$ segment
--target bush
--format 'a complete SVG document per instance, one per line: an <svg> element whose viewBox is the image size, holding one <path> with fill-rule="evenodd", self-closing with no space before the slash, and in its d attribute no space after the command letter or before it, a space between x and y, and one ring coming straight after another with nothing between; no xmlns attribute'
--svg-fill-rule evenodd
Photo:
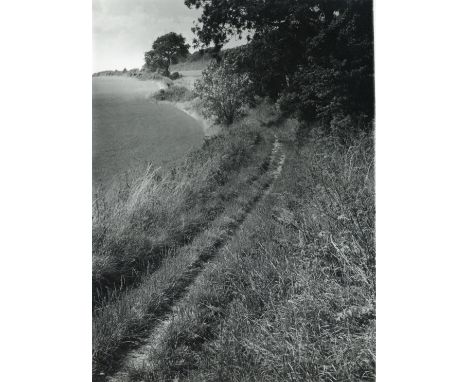
<svg viewBox="0 0 468 382"><path fill-rule="evenodd" d="M253 98L252 83L247 73L239 73L234 60L227 56L221 63L211 63L209 67L203 71L202 78L195 83L195 93L202 101L203 115L208 118L214 117L216 123L230 125L238 118L244 115L248 107L253 105Z"/></svg>
<svg viewBox="0 0 468 382"><path fill-rule="evenodd" d="M170 74L169 77L172 80L176 80L182 77L179 72L174 72Z"/></svg>
<svg viewBox="0 0 468 382"><path fill-rule="evenodd" d="M153 98L158 101L162 101L181 102L188 101L194 98L193 92L188 89L184 87L178 86L172 86L166 89L163 89L153 95Z"/></svg>

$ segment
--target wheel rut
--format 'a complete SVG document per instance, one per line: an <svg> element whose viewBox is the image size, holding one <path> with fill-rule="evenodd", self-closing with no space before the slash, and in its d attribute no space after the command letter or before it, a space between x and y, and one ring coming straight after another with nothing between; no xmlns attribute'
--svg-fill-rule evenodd
<svg viewBox="0 0 468 382"><path fill-rule="evenodd" d="M180 313L180 309L187 301L191 291L200 281L207 262L223 249L235 235L257 204L271 192L274 182L280 175L286 158L281 144L275 134L275 138L270 156L269 165L267 172L268 182L262 187L260 191L242 210L232 226L227 228L225 234L208 248L200 253L198 258L181 277L178 291L173 297L170 304L166 308L164 312L160 312L160 316L148 337L142 342L140 346L128 352L122 360L120 368L114 374L106 376L101 375L99 379L108 382L126 382L130 381L129 374L129 369L142 368L147 363L148 357L153 350L158 348L172 321L175 320Z"/></svg>

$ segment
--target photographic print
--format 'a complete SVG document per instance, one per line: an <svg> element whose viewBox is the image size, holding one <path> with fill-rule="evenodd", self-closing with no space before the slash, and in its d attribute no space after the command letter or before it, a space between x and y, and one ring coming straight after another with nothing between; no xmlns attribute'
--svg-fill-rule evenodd
<svg viewBox="0 0 468 382"><path fill-rule="evenodd" d="M93 0L92 151L92 381L134 382L149 381L374 381L376 363L375 340L376 313L374 131L374 73L373 0Z"/></svg>

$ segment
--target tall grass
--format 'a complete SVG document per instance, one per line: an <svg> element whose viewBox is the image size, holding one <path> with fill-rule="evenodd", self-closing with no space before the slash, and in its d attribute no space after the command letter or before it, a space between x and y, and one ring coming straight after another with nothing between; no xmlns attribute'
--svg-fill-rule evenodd
<svg viewBox="0 0 468 382"><path fill-rule="evenodd" d="M132 381L178 381L303 381L307 380L334 381L361 381L375 379L375 285L374 188L373 139L368 136L354 137L344 146L341 138L327 137L315 131L300 148L291 138L291 131L283 131L283 139L290 143L283 171L268 199L250 216L237 236L210 267L169 328L161 344L150 356L148 366L131 371Z"/></svg>
<svg viewBox="0 0 468 382"><path fill-rule="evenodd" d="M160 262L172 247L188 243L223 211L226 201L236 196L236 191L229 182L243 166L249 165L258 145L262 143L261 133L254 131L248 123L243 123L235 129L222 131L218 136L206 140L202 148L191 153L183 164L165 172L150 166L140 173L123 180L114 187L96 195L93 207L93 286L94 302L98 303L102 300L140 279L147 271L156 269Z"/></svg>
<svg viewBox="0 0 468 382"><path fill-rule="evenodd" d="M119 285L113 285L112 294L95 306L93 314L93 373L97 376L103 371L107 373L118 364L125 350L146 336L154 324L168 309L172 301L182 293L193 275L200 267L199 262L206 261L229 236L230 232L244 219L247 212L265 186L265 173L267 169L272 145L272 134L261 129L256 121L247 118L236 126L207 141L201 149L191 154L184 165L177 170L163 174L150 168L144 174L128 184L126 191L107 195L113 203L108 204L99 215L95 214L97 228L106 227L104 233L106 242L94 243L99 252L95 252L95 275L102 267L109 273L109 265L120 264L110 270L123 277L123 271L130 269L138 275L139 283L135 288L119 290ZM155 257L144 251L115 252L114 257L102 257L107 245L115 246L122 240L128 247L128 237L132 238L137 250L145 247L138 240L156 240L160 236L167 244L167 250ZM174 238L184 226L192 226L197 233L192 239L179 242ZM136 268L139 261L143 265ZM127 239L121 239L124 233Z"/></svg>
<svg viewBox="0 0 468 382"><path fill-rule="evenodd" d="M99 309L95 310L93 317L93 366L95 373L112 370L124 354L125 350L132 347L128 344L134 344L149 335L156 321L169 311L171 304L181 297L186 288L201 270L205 262L214 256L217 250L229 238L232 231L242 222L255 201L260 195L267 183L267 178L264 173L257 174L247 170L240 170L237 183L231 185L236 188L238 196L231 201L226 201L226 207L224 213L213 221L208 228L199 235L190 243L184 246L173 250L170 255L165 257L156 271L145 276L139 286L124 293L118 298ZM262 167L266 168L263 164L268 162L268 156L263 159Z"/></svg>

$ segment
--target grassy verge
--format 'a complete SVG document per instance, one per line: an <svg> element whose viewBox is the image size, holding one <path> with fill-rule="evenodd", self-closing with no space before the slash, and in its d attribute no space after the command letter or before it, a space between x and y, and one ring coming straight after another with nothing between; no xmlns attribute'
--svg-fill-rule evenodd
<svg viewBox="0 0 468 382"><path fill-rule="evenodd" d="M163 89L153 95L153 99L157 101L182 102L192 101L195 97L192 91L185 87L181 86L174 85L166 89Z"/></svg>
<svg viewBox="0 0 468 382"><path fill-rule="evenodd" d="M315 133L302 146L291 141L283 171L271 194L248 218L236 236L209 267L175 320L170 325L160 347L154 350L145 368L132 370L131 375L133 381L220 381L283 381L288 380L359 381L375 379L375 281L373 140L369 137L354 138L346 147L337 139ZM283 137L286 142L292 134L286 131Z"/></svg>
<svg viewBox="0 0 468 382"><path fill-rule="evenodd" d="M259 131L251 128L248 120L235 128L227 130L206 141L202 148L190 154L184 164L165 173L149 168L142 174L96 197L93 213L93 302L97 304L140 280L142 275L157 268L163 258L169 254L174 248L188 243L208 226L224 209L227 201L237 197L237 173L244 167L248 167L253 172L259 171L255 156L257 152L266 152L266 142Z"/></svg>
<svg viewBox="0 0 468 382"><path fill-rule="evenodd" d="M102 268L93 268L95 275L107 269L121 276L128 269L138 277L139 284L129 291L115 284L110 294L95 307L93 314L93 375L113 370L125 352L146 336L156 320L166 312L171 302L178 298L193 276L224 242L245 217L267 182L265 172L267 168L272 145L272 133L259 126L257 119L247 118L240 123L210 140L199 150L191 155L184 166L171 175L172 188L159 186L167 181L154 175L142 177L131 190L149 189L144 192L133 191L121 197L122 203L113 205L118 211L125 210L131 201L137 199L138 203L131 203L132 218L150 222L157 222L157 226L163 233L163 238L172 240L172 244L167 244L165 251L159 254L153 252L128 250L115 252L118 257L111 262L109 258L104 258L108 263L99 263L106 247L102 246L95 259L95 265L100 264ZM133 243L158 233L152 225L143 226L127 223L130 237L134 238ZM193 228L191 239L178 242L174 237L183 224ZM108 236L109 245L115 245L114 240L120 240L128 246L128 237L122 239L119 230L115 230L115 236ZM122 224L120 220L109 220L113 224ZM183 186L184 193L176 191ZM154 203L153 198L158 198L159 203ZM207 161L214 156L216 160ZM170 223L174 228L169 231ZM135 264L141 264L138 269ZM140 249L141 245L133 248Z"/></svg>
<svg viewBox="0 0 468 382"><path fill-rule="evenodd" d="M154 272L146 276L138 287L125 293L104 307L94 312L93 319L93 358L95 371L104 372L112 370L115 364L121 360L121 356L134 345L138 345L139 341L146 338L157 320L163 317L168 311L173 302L180 298L186 288L200 271L204 263L209 260L230 236L235 229L245 218L266 184L266 179L261 174L258 178L243 172L238 179L244 180L238 190L238 198L227 204L224 214L217 219L191 243L179 248L163 260L160 267Z"/></svg>

